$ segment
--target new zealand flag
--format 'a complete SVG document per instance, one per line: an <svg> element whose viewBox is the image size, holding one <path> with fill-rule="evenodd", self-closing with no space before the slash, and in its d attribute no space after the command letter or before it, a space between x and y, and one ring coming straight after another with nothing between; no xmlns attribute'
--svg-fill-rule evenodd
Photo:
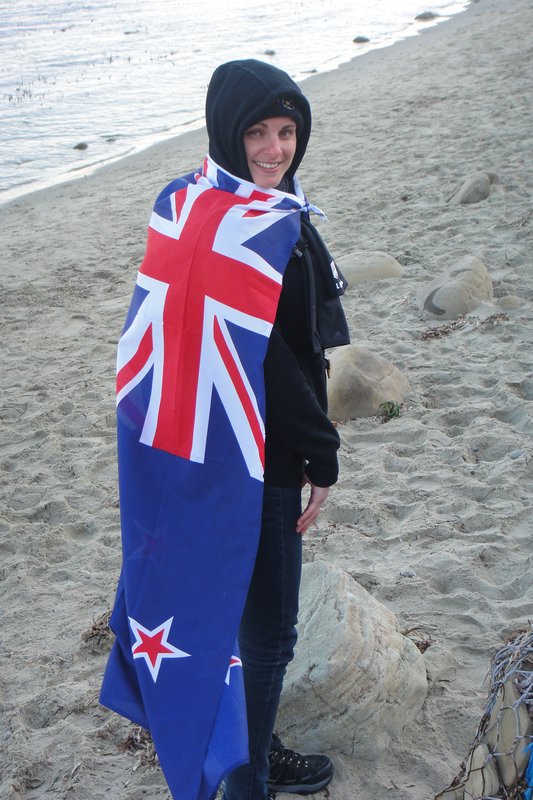
<svg viewBox="0 0 533 800"><path fill-rule="evenodd" d="M283 272L300 231L300 211L308 207L303 198L237 180L207 158L202 173L174 181L157 199L150 223L146 255L142 264L118 352L117 379L119 476L123 563L111 625L116 637L103 681L101 703L150 730L169 787L176 800L212 800L223 775L247 761L247 736L241 662L235 642L259 540L264 458L264 402L263 361L277 307Z"/></svg>

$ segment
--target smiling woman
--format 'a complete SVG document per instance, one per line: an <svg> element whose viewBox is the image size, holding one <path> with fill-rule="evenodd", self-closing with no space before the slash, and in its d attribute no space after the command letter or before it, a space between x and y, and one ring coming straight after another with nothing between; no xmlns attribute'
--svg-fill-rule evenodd
<svg viewBox="0 0 533 800"><path fill-rule="evenodd" d="M263 188L276 188L282 181L283 177L291 165L296 151L297 133L296 122L289 116L271 118L260 121L245 132L244 143L248 166L254 183Z"/></svg>
<svg viewBox="0 0 533 800"><path fill-rule="evenodd" d="M119 348L118 442L124 567L110 624L117 636L102 686L101 703L150 729L161 764L174 798L209 800L224 778L224 800L271 800L276 790L309 793L327 786L333 775L333 763L324 755L299 756L272 735L285 671L294 651L302 559L302 536L316 520L338 473L339 435L327 415L325 348L349 343L347 326L339 299L345 285L309 216L312 210L295 175L305 153L311 130L310 103L288 74L268 63L247 59L223 63L212 76L205 101L209 151L201 169L176 179L163 190L155 203L146 253ZM310 485L308 502L302 510L302 485ZM177 742L183 729L187 732L187 748Z"/></svg>

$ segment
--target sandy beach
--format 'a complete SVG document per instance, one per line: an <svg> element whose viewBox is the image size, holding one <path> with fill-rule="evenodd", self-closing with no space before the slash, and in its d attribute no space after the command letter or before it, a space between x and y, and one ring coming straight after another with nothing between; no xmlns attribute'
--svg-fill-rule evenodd
<svg viewBox="0 0 533 800"><path fill-rule="evenodd" d="M364 56L303 84L314 111L314 134L299 177L310 199L326 212L330 221L319 226L342 268L361 250L388 252L404 267L403 277L368 281L350 286L344 303L354 343L390 360L410 381L400 416L384 424L375 416L341 423L341 474L316 529L306 537L305 558L337 564L396 616L400 630L415 629L432 643L424 653L429 690L421 712L374 762L333 752L338 777L319 797L334 800L429 800L452 781L467 753L483 711L490 658L506 638L533 618L532 458L533 332L531 85L531 37L533 10L529 0L477 0L464 12L414 38ZM1 742L0 793L1 798L171 800L159 767L142 763L143 751L119 748L133 726L98 705L97 697L110 640L104 629L89 636L92 624L111 608L121 559L116 469L114 378L116 347L143 252L148 219L155 195L169 180L199 165L207 147L204 130L156 146L86 177L26 196L0 207L2 304L4 321L2 394L0 405L2 647L0 651ZM464 255L480 258L491 275L494 297L464 324L430 337L423 335L446 322L424 317L415 298L422 287ZM467 176L481 172L497 175L486 200L465 206L445 202Z"/></svg>

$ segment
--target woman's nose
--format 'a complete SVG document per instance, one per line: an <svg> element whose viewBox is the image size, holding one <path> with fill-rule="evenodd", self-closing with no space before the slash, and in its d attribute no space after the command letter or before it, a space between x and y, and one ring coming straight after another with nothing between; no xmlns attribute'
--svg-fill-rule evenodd
<svg viewBox="0 0 533 800"><path fill-rule="evenodd" d="M265 148L268 153L279 154L281 150L281 144L279 139L274 133L268 137L268 141L265 144Z"/></svg>

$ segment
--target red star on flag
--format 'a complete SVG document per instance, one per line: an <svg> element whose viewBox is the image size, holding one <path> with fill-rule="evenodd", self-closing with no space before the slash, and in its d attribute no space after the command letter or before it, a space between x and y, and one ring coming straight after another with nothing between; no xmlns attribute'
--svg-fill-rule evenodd
<svg viewBox="0 0 533 800"><path fill-rule="evenodd" d="M230 672L233 667L240 666L242 669L242 663L241 659L234 655L232 655L225 679L225 682L228 686L230 683Z"/></svg>
<svg viewBox="0 0 533 800"><path fill-rule="evenodd" d="M149 630L129 616L130 626L135 637L135 641L132 646L133 658L144 658L155 684L163 658L178 658L187 657L191 655L179 649L168 642L168 638L173 620L173 616L155 629Z"/></svg>

